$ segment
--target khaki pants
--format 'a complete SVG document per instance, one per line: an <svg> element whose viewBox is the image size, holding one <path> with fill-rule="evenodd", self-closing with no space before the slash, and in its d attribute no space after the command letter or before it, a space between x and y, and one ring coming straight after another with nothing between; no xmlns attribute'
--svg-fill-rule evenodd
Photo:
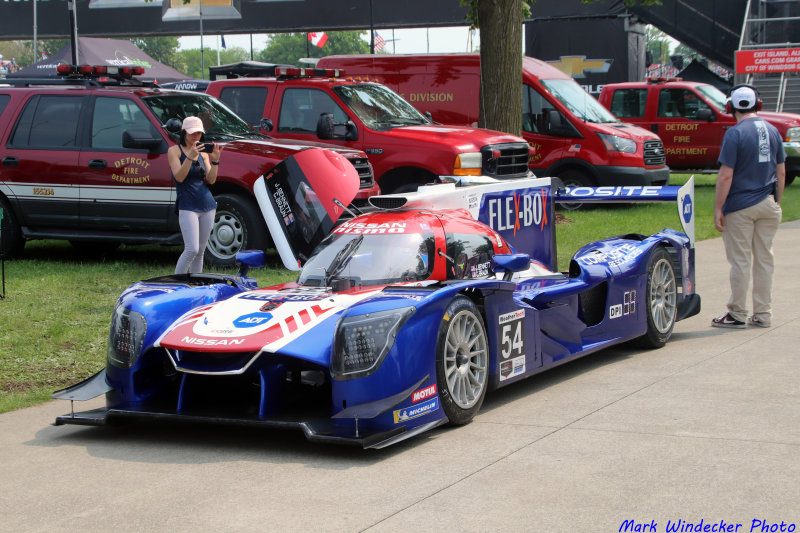
<svg viewBox="0 0 800 533"><path fill-rule="evenodd" d="M751 270L753 281L752 297L753 301L753 316L769 325L772 319L771 294L774 268L773 241L782 217L782 210L774 200L774 196L770 195L761 202L753 206L726 214L723 238L727 259L731 267L730 276L731 296L727 306L729 314L736 320L746 321L748 315L747 300Z"/></svg>

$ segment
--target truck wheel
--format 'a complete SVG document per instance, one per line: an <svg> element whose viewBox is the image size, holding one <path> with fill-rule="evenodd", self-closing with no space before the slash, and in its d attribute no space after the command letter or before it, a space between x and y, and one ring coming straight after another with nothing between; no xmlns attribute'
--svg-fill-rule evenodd
<svg viewBox="0 0 800 533"><path fill-rule="evenodd" d="M648 262L648 267L646 291L644 302L647 321L647 333L633 340L635 345L646 348L659 348L665 345L672 333L677 314L677 284L672 261L668 252L663 248L658 248L652 254Z"/></svg>
<svg viewBox="0 0 800 533"><path fill-rule="evenodd" d="M489 358L487 336L483 321L474 303L468 297L458 296L448 305L439 328L436 356L437 381L442 407L451 424L460 425L469 423L481 407L489 382L488 374Z"/></svg>
<svg viewBox="0 0 800 533"><path fill-rule="evenodd" d="M214 225L205 251L204 262L210 266L221 267L231 267L235 265L235 255L241 250L252 249L265 250L270 242L265 223L254 201L235 194L221 194L216 196L217 206Z"/></svg>
<svg viewBox="0 0 800 533"><path fill-rule="evenodd" d="M567 187L584 187L593 186L594 184L592 180L585 171L575 169L569 169L562 172L557 176L563 183ZM587 209L589 204L578 202L573 203L558 203L557 205L563 210L567 210L572 211L580 209Z"/></svg>
<svg viewBox="0 0 800 533"><path fill-rule="evenodd" d="M4 199L0 198L0 207L3 211L3 218L0 224L2 225L0 237L0 256L7 258L18 257L22 253L25 244L25 240L22 236L21 230L17 220L10 208L8 203Z"/></svg>

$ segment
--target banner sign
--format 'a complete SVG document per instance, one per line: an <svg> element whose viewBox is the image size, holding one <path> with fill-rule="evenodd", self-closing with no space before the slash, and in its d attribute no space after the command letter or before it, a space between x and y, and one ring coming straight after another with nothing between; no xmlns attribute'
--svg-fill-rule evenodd
<svg viewBox="0 0 800 533"><path fill-rule="evenodd" d="M736 52L736 74L749 74L779 72L793 72L800 71L800 48L784 48L780 49L744 50Z"/></svg>

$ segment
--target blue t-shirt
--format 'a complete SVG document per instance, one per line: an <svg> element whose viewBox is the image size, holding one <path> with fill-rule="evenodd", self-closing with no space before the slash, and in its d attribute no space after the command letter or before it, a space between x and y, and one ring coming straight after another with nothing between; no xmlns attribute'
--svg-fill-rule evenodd
<svg viewBox="0 0 800 533"><path fill-rule="evenodd" d="M216 208L217 204L212 195L205 181L205 165L203 157L201 155L198 160L200 164L198 166L193 163L185 179L179 183L175 179L177 200L176 201L176 210L184 210L196 212L206 212ZM186 156L182 149L180 159L181 165L185 161Z"/></svg>
<svg viewBox="0 0 800 533"><path fill-rule="evenodd" d="M723 206L723 214L743 209L757 204L773 192L777 180L776 171L777 165L785 162L786 157L781 137L776 128L758 116L740 121L725 133L718 162L733 168L733 177L730 190Z"/></svg>

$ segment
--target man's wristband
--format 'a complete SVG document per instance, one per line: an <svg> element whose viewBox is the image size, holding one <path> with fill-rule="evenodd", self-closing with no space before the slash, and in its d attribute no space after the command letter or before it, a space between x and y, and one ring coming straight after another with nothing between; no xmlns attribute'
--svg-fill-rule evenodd
<svg viewBox="0 0 800 533"><path fill-rule="evenodd" d="M219 165L220 163L220 161L215 161L211 160L211 164L214 165Z"/></svg>

